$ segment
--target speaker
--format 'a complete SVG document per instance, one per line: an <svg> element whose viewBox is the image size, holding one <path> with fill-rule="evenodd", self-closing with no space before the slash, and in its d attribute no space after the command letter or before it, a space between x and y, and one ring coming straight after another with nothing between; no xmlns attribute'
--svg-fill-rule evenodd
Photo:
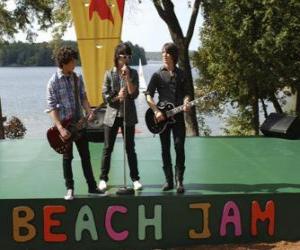
<svg viewBox="0 0 300 250"><path fill-rule="evenodd" d="M300 122L298 117L296 116L283 114L275 113L271 113L263 123L260 128L261 132L266 136L282 138L291 139L296 139L300 137Z"/></svg>
<svg viewBox="0 0 300 250"><path fill-rule="evenodd" d="M106 107L102 107L102 108L97 110L95 113L95 119L92 121L88 122L88 125L86 131L87 140L90 142L104 142L104 125L103 123L106 110Z"/></svg>

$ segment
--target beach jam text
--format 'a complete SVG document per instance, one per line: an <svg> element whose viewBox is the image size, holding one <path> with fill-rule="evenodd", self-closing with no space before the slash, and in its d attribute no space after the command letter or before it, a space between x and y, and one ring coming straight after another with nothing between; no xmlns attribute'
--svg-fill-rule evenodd
<svg viewBox="0 0 300 250"><path fill-rule="evenodd" d="M182 239L187 236L187 240L197 241L210 238L214 232L218 232L217 237L237 237L242 236L244 219L242 216L241 209L237 203L231 200L222 204L218 219L219 223L211 223L212 218L216 215L211 213L213 206L211 203L199 202L185 203L184 212L176 217L168 218L170 207L163 204L153 204L149 207L144 204L135 206L135 215L130 214L131 207L123 204L115 204L104 207L99 205L96 210L94 206L84 205L79 206L70 212L70 207L63 205L44 205L38 214L33 207L24 205L13 207L11 216L12 220L11 229L13 242L24 243L32 241L37 238L45 242L51 243L66 242L71 241L80 242L83 238L93 241L100 241L105 237L114 242L121 242L133 237L138 241L144 241L150 238L156 241L165 240L168 234L166 232L171 228L182 227ZM248 232L252 236L258 236L262 231L269 236L273 236L275 231L275 203L272 199L264 202L254 200L248 203L248 210L249 214L247 217ZM185 222L189 224L182 225L182 217L193 217ZM96 214L101 210L101 218ZM263 225L258 228L258 224ZM147 230L151 226L151 231ZM178 202L177 206L181 206Z"/></svg>

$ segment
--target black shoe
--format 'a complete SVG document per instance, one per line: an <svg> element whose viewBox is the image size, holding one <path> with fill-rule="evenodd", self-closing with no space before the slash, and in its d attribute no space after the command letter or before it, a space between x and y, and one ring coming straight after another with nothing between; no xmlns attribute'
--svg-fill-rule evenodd
<svg viewBox="0 0 300 250"><path fill-rule="evenodd" d="M105 191L101 191L100 189L96 188L92 189L89 189L88 193L91 195L99 196L104 195L105 195Z"/></svg>
<svg viewBox="0 0 300 250"><path fill-rule="evenodd" d="M174 188L174 184L172 183L166 182L162 187L162 191L168 191L173 189Z"/></svg>

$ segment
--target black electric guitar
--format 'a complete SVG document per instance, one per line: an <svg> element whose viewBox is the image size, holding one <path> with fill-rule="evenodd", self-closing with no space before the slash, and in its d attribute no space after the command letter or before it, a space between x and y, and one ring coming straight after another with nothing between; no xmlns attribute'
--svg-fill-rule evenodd
<svg viewBox="0 0 300 250"><path fill-rule="evenodd" d="M183 111L184 105L182 105L177 107L176 108L174 104L167 102L157 106L157 107L164 115L165 116L165 120L158 122L152 109L150 108L146 111L145 118L146 123L148 130L154 134L159 134L163 132L166 128L168 124L172 124L176 122L174 115L178 113ZM202 97L196 99L188 103L188 105L193 106L201 102L208 101L209 101L216 98L218 94L214 91Z"/></svg>

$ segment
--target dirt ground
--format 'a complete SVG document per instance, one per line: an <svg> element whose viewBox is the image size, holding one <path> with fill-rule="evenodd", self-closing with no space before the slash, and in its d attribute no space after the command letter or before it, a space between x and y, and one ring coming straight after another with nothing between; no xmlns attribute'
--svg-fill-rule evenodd
<svg viewBox="0 0 300 250"><path fill-rule="evenodd" d="M281 242L269 243L262 243L242 244L234 244L214 245L216 246L210 245L204 245L192 247L188 247L174 248L169 250L300 250L300 241L295 242L279 241Z"/></svg>

